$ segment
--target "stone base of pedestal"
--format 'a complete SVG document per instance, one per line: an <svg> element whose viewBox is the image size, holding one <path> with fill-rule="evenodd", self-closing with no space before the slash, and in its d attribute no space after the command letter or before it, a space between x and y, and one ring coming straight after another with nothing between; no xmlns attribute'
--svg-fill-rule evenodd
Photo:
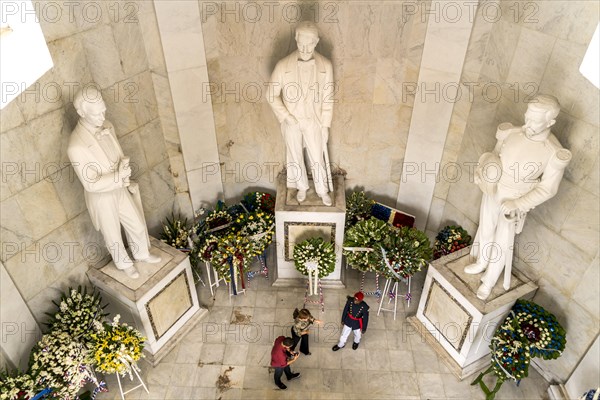
<svg viewBox="0 0 600 400"><path fill-rule="evenodd" d="M102 267L88 270L88 276L93 285L99 290L104 301L109 303L108 312L121 315L121 320L138 328L147 339L144 349L149 362L156 365L200 319L208 314L208 310L200 308L192 274L189 258L183 253L163 243L155 238L151 238L152 254L162 257L162 262L155 264L135 263L141 277L134 279L129 278L124 272L117 269L112 261Z"/></svg>
<svg viewBox="0 0 600 400"><path fill-rule="evenodd" d="M295 267L293 257L294 245L310 237L321 237L327 242L335 243L336 262L334 271L328 276L321 279L322 287L344 288L343 280L342 255L346 210L344 177L339 175L334 176L335 193L329 193L333 201L332 206L324 206L314 191L312 182L308 183L311 188L307 193L307 199L299 205L296 199L296 190L288 190L286 186L286 176L282 173L278 178L277 194L275 207L277 267L274 273L274 286L306 287L307 278L299 273Z"/></svg>
<svg viewBox="0 0 600 400"><path fill-rule="evenodd" d="M483 357L469 365L463 367L456 362L445 350L438 340L415 315L407 318L408 321L428 344L429 344L448 368L458 379L462 380L482 370L490 365L490 357Z"/></svg>
<svg viewBox="0 0 600 400"><path fill-rule="evenodd" d="M498 325L503 321L518 298L532 298L538 287L514 269L509 290L505 292L502 286L502 276L489 297L485 302L476 297L476 292L480 284L480 275L471 275L464 273L464 267L474 261L469 254L470 247L433 261L429 266L422 294L416 316L410 319L411 323L433 347L457 378L463 379L477 372L490 363L489 352L489 345Z"/></svg>

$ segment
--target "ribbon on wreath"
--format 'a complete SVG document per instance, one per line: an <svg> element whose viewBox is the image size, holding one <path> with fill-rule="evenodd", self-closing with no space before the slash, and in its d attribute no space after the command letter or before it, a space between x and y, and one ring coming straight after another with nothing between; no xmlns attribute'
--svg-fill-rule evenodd
<svg viewBox="0 0 600 400"><path fill-rule="evenodd" d="M315 261L307 261L305 264L308 273L309 287L309 295L318 295L318 263ZM314 284L312 283L314 279Z"/></svg>
<svg viewBox="0 0 600 400"><path fill-rule="evenodd" d="M228 258L229 269L231 280L232 291L233 295L237 295L237 272L233 265L232 257L230 255Z"/></svg>

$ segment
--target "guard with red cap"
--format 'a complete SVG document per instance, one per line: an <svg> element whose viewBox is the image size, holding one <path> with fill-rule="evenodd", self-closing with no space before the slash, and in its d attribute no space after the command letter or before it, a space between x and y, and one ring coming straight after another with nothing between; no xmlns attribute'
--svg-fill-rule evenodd
<svg viewBox="0 0 600 400"><path fill-rule="evenodd" d="M354 351L358 348L362 334L366 333L368 322L368 312L369 308L368 304L363 301L364 297L363 293L359 291L352 298L349 295L342 314L342 322L343 326L342 333L339 340L339 343L333 346L332 350L336 351L344 347L349 335L351 331L354 333L354 341L352 347Z"/></svg>

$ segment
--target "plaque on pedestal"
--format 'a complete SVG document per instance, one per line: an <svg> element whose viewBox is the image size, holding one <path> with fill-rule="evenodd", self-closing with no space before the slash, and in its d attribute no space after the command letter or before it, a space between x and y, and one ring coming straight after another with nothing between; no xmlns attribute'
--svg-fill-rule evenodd
<svg viewBox="0 0 600 400"><path fill-rule="evenodd" d="M310 237L321 237L327 242L334 243L336 255L335 271L320 280L323 287L335 287L344 288L342 281L342 250L344 234L346 205L344 177L340 174L333 177L335 192L330 194L334 204L330 206L325 206L312 188L315 185L310 184L311 189L308 190L306 200L299 204L296 198L296 190L289 190L286 186L286 176L283 172L278 178L277 194L275 210L277 251L277 265L274 286L292 286L305 287L307 277L299 273L295 267L293 257L294 245Z"/></svg>
<svg viewBox="0 0 600 400"><path fill-rule="evenodd" d="M464 267L474 261L469 254L470 248L466 248L434 261L429 266L422 294L416 316L410 317L409 321L428 342L457 377L461 380L477 372L490 363L489 346L497 327L505 318L517 299L522 298L530 299L535 293L537 286L513 269L510 288L506 292L502 287L502 281L498 282L487 300L481 300L475 295L480 283L481 274L471 275L464 273Z"/></svg>
<svg viewBox="0 0 600 400"><path fill-rule="evenodd" d="M121 314L122 320L136 326L147 339L145 344L146 358L152 365L156 365L199 320L209 312L205 309L200 308L189 259L185 254L151 237L152 253L161 257L161 262L156 264L136 263L136 267L140 275L138 279L131 279L122 271L117 269L112 261L104 266L97 269L93 268L88 271L88 276L93 285L101 292L104 301L109 303L109 312Z"/></svg>

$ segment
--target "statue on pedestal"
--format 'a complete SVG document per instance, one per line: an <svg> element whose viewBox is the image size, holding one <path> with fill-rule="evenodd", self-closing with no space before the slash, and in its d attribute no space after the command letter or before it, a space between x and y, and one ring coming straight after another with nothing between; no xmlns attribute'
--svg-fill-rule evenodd
<svg viewBox="0 0 600 400"><path fill-rule="evenodd" d="M470 254L476 258L475 263L465 267L465 273L477 274L485 271L481 279L482 283L477 292L477 297L483 300L487 299L504 268L505 272L503 287L508 290L510 283L510 272L512 263L514 236L521 232L527 212L551 198L556 194L565 169L571 160L571 153L563 148L551 130L560 111L560 104L555 97L547 95L538 95L528 106L525 116L525 126L515 127L509 123L504 123L499 126L496 134L497 142L493 152L484 153L479 160L479 164L475 172L475 181L483 192L478 231Z"/></svg>
<svg viewBox="0 0 600 400"><path fill-rule="evenodd" d="M85 190L85 200L94 227L102 233L106 245L117 268L124 271L130 278L138 278L139 274L130 256L126 251L121 233L121 224L125 230L133 257L137 262L158 263L162 258L150 254L150 243L142 207L138 185L130 180L131 170L128 157L125 157L118 141L113 125L105 119L106 106L98 89L93 86L87 86L75 95L74 106L80 118L71 135L68 147L68 156L77 175Z"/></svg>
<svg viewBox="0 0 600 400"><path fill-rule="evenodd" d="M296 29L295 38L298 49L278 62L272 74L267 98L280 124L287 151L287 187L297 189L297 202L304 201L309 187L307 174L303 153L303 146L307 149L308 159L316 191L325 206L332 206L332 200L328 192L333 190L327 148L330 124L332 120L334 85L332 63L314 50L319 40L318 30L313 23L305 21L300 23Z"/></svg>

